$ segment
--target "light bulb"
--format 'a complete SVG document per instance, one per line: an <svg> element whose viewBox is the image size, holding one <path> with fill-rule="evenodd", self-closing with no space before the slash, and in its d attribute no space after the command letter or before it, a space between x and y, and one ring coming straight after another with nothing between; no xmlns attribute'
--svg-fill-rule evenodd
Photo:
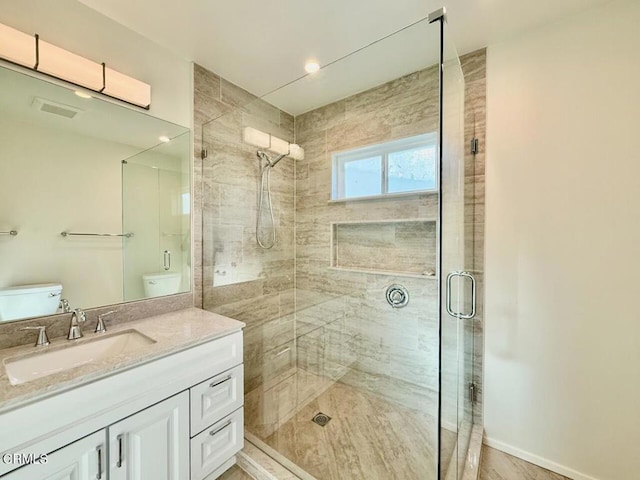
<svg viewBox="0 0 640 480"><path fill-rule="evenodd" d="M305 65L305 71L308 73L314 73L320 70L320 65L315 61L308 61Z"/></svg>

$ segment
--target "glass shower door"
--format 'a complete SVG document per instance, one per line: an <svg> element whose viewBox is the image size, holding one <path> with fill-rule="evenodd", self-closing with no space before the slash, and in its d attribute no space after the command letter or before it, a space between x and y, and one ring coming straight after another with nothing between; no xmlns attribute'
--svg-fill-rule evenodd
<svg viewBox="0 0 640 480"><path fill-rule="evenodd" d="M465 196L467 183L473 184L473 175L466 183L465 172L465 83L460 63L454 47L444 39L443 44L444 58L442 72L442 146L440 186L441 195L440 230L441 261L440 266L440 313L441 317L440 384L440 479L458 479L462 477L473 423L473 401L474 391L472 381L473 363L473 327L470 320L475 314L475 279L469 270L473 264L473 236L466 225L473 221L469 209L470 204Z"/></svg>
<svg viewBox="0 0 640 480"><path fill-rule="evenodd" d="M189 290L190 274L190 237L189 158L184 153L189 151L190 137L185 134L122 161L123 231L127 233L123 246L124 301L175 294Z"/></svg>

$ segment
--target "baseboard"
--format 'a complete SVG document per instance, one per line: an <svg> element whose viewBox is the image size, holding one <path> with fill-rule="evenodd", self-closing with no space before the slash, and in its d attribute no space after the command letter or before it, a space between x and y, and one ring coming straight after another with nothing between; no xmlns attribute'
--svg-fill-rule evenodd
<svg viewBox="0 0 640 480"><path fill-rule="evenodd" d="M573 480L600 480L596 478L582 473L565 466L535 455L512 446L490 438L485 437L483 444L491 447L546 469L564 476L568 477Z"/></svg>

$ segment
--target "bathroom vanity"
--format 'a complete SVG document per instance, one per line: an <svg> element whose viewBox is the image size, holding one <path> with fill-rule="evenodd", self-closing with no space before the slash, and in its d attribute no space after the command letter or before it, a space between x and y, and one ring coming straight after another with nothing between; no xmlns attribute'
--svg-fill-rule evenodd
<svg viewBox="0 0 640 480"><path fill-rule="evenodd" d="M86 333L81 340L54 339L48 347L21 346L0 351L3 367L0 372L0 477L4 480L84 479L117 480L123 479L213 480L235 463L235 455L243 446L243 323L195 308L116 325L103 334ZM51 373L29 378L40 355L50 365ZM77 359L78 366L56 371L55 364L70 355Z"/></svg>

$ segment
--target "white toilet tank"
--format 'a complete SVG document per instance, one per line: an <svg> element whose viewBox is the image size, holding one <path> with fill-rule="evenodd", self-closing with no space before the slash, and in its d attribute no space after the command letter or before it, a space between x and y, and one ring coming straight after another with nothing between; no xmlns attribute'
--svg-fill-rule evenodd
<svg viewBox="0 0 640 480"><path fill-rule="evenodd" d="M158 273L147 274L143 275L144 292L146 297L153 297L169 295L179 293L182 275L183 274L174 272L160 272Z"/></svg>
<svg viewBox="0 0 640 480"><path fill-rule="evenodd" d="M63 288L61 284L35 284L7 287L0 290L0 321L7 321L38 316L55 314L58 309Z"/></svg>

